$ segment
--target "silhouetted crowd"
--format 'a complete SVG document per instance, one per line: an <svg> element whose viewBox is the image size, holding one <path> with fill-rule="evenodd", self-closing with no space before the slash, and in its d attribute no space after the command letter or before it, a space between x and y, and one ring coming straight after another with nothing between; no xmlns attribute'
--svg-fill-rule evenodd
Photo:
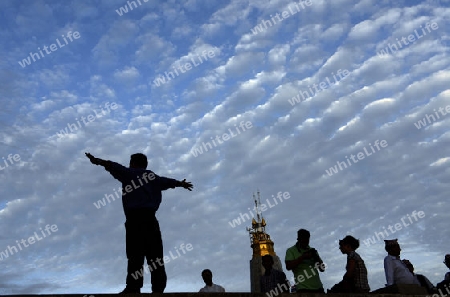
<svg viewBox="0 0 450 297"><path fill-rule="evenodd" d="M319 272L325 271L326 266L321 259L317 250L309 246L310 232L304 229L300 229L297 233L297 241L295 245L287 249L285 259L286 269L292 271L294 275L294 285L291 290L294 292L325 293L322 283L320 279ZM410 261L405 259L400 259L401 248L396 238L392 240L385 240L385 249L388 254L384 259L384 266L386 281L386 287L374 291L379 293L393 292L384 290L391 286L402 285L416 285L424 288L428 294L436 294L432 297L447 296L450 292L450 272L446 273L443 281L434 285L423 275L414 273L414 267ZM327 293L366 293L370 292L370 287L368 283L368 274L364 261L356 251L359 247L359 240L349 235L339 241L339 248L342 253L347 255L346 271L341 281L327 290ZM265 265L264 255L263 257L263 265L266 269L266 273L261 278L261 291L267 293L271 296L277 295L282 292L289 292L289 283L284 273L273 269L267 270L266 266L273 264L273 260ZM450 253L445 256L444 264L450 269Z"/></svg>
<svg viewBox="0 0 450 297"><path fill-rule="evenodd" d="M126 220L125 224L126 236L126 254L128 259L126 285L121 294L133 294L140 293L143 286L143 265L146 258L151 275L152 292L163 293L166 287L167 279L164 265L163 246L159 223L155 216L162 200L162 191L172 188L181 187L191 191L193 187L191 182L160 176L147 169L148 163L147 157L143 153L131 154L129 168L115 162L94 157L89 153L84 153L92 164L102 166L116 179L122 183L122 203ZM319 274L325 270L326 266L320 257L317 250L309 246L310 232L301 228L297 233L297 241L295 245L287 249L285 259L286 269L293 271L295 291L300 292L325 293ZM414 266L407 260L400 260L400 246L396 240L385 240L385 249L388 254L384 260L384 265L387 287L395 285L414 285L424 287L428 293L444 296L450 294L450 272L446 273L444 280L435 286L424 276L414 273ZM367 270L363 260L356 251L359 247L359 240L349 235L339 241L339 247L342 253L347 255L346 271L341 281L326 292L334 293L366 293L370 291L367 275ZM264 255L261 262L266 271L260 278L260 290L267 293L272 292L269 296L277 295L282 292L289 292L290 286L285 274L281 271L272 268L274 260L270 255ZM206 268L201 274L206 285L199 292L225 292L224 288L212 282L212 272ZM446 254L444 263L450 269L450 254Z"/></svg>

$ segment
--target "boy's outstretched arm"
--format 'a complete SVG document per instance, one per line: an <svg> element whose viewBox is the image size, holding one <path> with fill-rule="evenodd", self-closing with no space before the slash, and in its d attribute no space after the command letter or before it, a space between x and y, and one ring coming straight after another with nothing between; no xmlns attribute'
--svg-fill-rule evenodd
<svg viewBox="0 0 450 297"><path fill-rule="evenodd" d="M180 183L181 187L182 187L189 190L190 191L192 191L193 186L191 182L186 182L186 179L183 179Z"/></svg>
<svg viewBox="0 0 450 297"><path fill-rule="evenodd" d="M104 167L110 163L110 161L99 159L101 158L95 158L92 154L88 153L85 153L86 157L89 158L90 162L95 165L99 165Z"/></svg>

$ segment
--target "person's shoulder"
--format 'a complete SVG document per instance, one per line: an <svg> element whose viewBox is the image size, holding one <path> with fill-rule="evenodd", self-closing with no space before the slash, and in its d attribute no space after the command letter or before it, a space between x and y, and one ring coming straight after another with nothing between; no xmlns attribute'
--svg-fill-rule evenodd
<svg viewBox="0 0 450 297"><path fill-rule="evenodd" d="M294 244L293 246L289 247L288 247L286 251L288 252L289 251L297 251L296 245Z"/></svg>
<svg viewBox="0 0 450 297"><path fill-rule="evenodd" d="M387 255L384 259L383 261L385 266L386 266L390 267L394 265L394 263L393 258L389 255Z"/></svg>
<svg viewBox="0 0 450 297"><path fill-rule="evenodd" d="M113 161L108 160L108 166L106 167L117 169L130 169L121 164Z"/></svg>
<svg viewBox="0 0 450 297"><path fill-rule="evenodd" d="M221 286L217 284L213 284L211 289L212 289L213 292L225 292L225 291L224 287Z"/></svg>
<svg viewBox="0 0 450 297"><path fill-rule="evenodd" d="M427 277L422 274L417 274L415 273L413 274L419 278L422 278L427 279L425 278Z"/></svg>
<svg viewBox="0 0 450 297"><path fill-rule="evenodd" d="M281 279L282 278L286 279L286 275L283 271L275 269L272 269L274 274L275 274L276 277Z"/></svg>
<svg viewBox="0 0 450 297"><path fill-rule="evenodd" d="M360 260L361 258L359 254L355 251L351 251L348 255L348 258L351 259Z"/></svg>
<svg viewBox="0 0 450 297"><path fill-rule="evenodd" d="M281 270L277 270L279 269L272 268L272 271L277 274L283 274L285 273Z"/></svg>
<svg viewBox="0 0 450 297"><path fill-rule="evenodd" d="M146 176L147 176L149 180L153 180L157 178L159 178L159 176L155 174L152 170L146 169L145 170Z"/></svg>
<svg viewBox="0 0 450 297"><path fill-rule="evenodd" d="M304 251L308 252L309 251L314 251L318 253L318 250L315 248L311 246L309 246L305 248Z"/></svg>
<svg viewBox="0 0 450 297"><path fill-rule="evenodd" d="M301 253L297 248L296 245L294 245L286 249L285 257L285 261L293 260L298 257Z"/></svg>
<svg viewBox="0 0 450 297"><path fill-rule="evenodd" d="M122 176L127 176L132 172L131 168L125 166L119 163L112 161L108 161L106 165L105 166L105 170L113 174L118 174Z"/></svg>

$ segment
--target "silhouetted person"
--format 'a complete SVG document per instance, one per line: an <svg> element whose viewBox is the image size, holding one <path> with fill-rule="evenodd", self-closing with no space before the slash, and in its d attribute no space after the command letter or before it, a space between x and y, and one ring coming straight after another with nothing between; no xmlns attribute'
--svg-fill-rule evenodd
<svg viewBox="0 0 450 297"><path fill-rule="evenodd" d="M346 273L345 273L341 282L335 285L331 288L330 292L335 293L367 293L371 290L368 283L367 270L365 264L363 260L358 253L354 251L360 247L359 240L349 235L339 241L339 248L342 253L347 255Z"/></svg>
<svg viewBox="0 0 450 297"><path fill-rule="evenodd" d="M405 264L409 270L414 276L420 284L420 285L426 289L429 294L433 294L436 293L436 289L432 283L430 282L428 278L421 274L415 274L414 271L414 267L412 263L408 260L404 259L406 260L402 260Z"/></svg>
<svg viewBox="0 0 450 297"><path fill-rule="evenodd" d="M182 187L191 191L193 187L191 183L184 180L180 181L174 179L158 176L150 170L146 170L148 164L146 155L140 153L131 155L128 168L112 161L103 160L86 153L86 155L93 164L102 166L116 179L122 183L122 202L124 211L126 218L125 226L126 230L126 253L128 260L126 287L121 293L139 293L143 285L143 265L146 257L151 275L152 292L163 292L166 286L167 278L164 265L163 256L163 246L159 224L155 216L155 214L160 205L162 197L161 191L171 188Z"/></svg>
<svg viewBox="0 0 450 297"><path fill-rule="evenodd" d="M212 280L212 274L211 270L207 269L206 269L202 271L202 277L205 283L205 287L201 288L199 292L210 293L212 293L217 292L215 293L225 292L225 289L221 286L213 283Z"/></svg>
<svg viewBox="0 0 450 297"><path fill-rule="evenodd" d="M297 243L293 246L287 249L285 259L286 269L293 271L296 288L297 293L307 292L314 293L324 293L323 285L319 277L318 269L322 272L325 271L325 266L316 249L309 247L310 236L310 232L304 229L300 229L297 233Z"/></svg>
<svg viewBox="0 0 450 297"><path fill-rule="evenodd" d="M450 294L450 272L447 272L445 275L444 280L437 284L436 287L436 288L442 292L448 291L447 292L447 294ZM450 254L446 254L448 255L445 255L444 263L450 270Z"/></svg>
<svg viewBox="0 0 450 297"><path fill-rule="evenodd" d="M260 288L262 293L269 292L273 290L278 296L278 293L286 292L289 293L290 286L288 281L284 272L273 268L274 261L272 255L263 255L262 258L262 265L265 269L264 273L260 278Z"/></svg>
<svg viewBox="0 0 450 297"><path fill-rule="evenodd" d="M388 253L384 260L384 266L386 279L387 283L386 286L397 284L412 284L421 285L404 263L400 259L400 254L401 250L400 246L397 241L397 238L392 240L385 240L385 249Z"/></svg>

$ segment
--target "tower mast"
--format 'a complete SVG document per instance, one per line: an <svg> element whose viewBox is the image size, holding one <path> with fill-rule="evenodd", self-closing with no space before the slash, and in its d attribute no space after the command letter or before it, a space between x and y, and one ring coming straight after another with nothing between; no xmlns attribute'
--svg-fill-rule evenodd
<svg viewBox="0 0 450 297"><path fill-rule="evenodd" d="M258 189L257 196L253 195L255 206L256 219L252 218L252 227L246 230L249 232L251 247L253 251L252 259L250 261L251 292L260 292L260 277L265 271L262 265L262 256L267 255L272 255L274 262L273 268L282 271L281 261L274 251L274 244L265 230L266 222L262 215L261 209L260 193Z"/></svg>

